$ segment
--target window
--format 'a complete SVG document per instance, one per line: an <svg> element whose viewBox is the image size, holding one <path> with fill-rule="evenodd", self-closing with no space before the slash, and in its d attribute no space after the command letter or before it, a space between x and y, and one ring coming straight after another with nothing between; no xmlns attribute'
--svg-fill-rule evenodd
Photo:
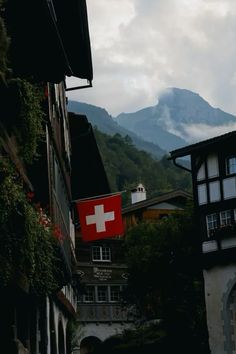
<svg viewBox="0 0 236 354"><path fill-rule="evenodd" d="M113 302L118 302L120 299L120 286L110 286L110 301Z"/></svg>
<svg viewBox="0 0 236 354"><path fill-rule="evenodd" d="M108 287L106 286L97 286L97 301L100 302L104 302L108 301Z"/></svg>
<svg viewBox="0 0 236 354"><path fill-rule="evenodd" d="M197 180L200 181L205 179L206 178L205 173L205 163L202 163L197 173Z"/></svg>
<svg viewBox="0 0 236 354"><path fill-rule="evenodd" d="M235 198L236 196L236 179L234 175L233 177L231 177L223 179L223 193L224 199L228 199Z"/></svg>
<svg viewBox="0 0 236 354"><path fill-rule="evenodd" d="M220 184L219 181L216 181L209 183L209 196L210 202L215 202L220 200L221 198L220 188Z"/></svg>
<svg viewBox="0 0 236 354"><path fill-rule="evenodd" d="M219 176L218 159L217 155L209 155L207 158L207 165L208 177L211 178Z"/></svg>
<svg viewBox="0 0 236 354"><path fill-rule="evenodd" d="M86 287L86 291L84 295L79 298L79 302L83 301L86 303L92 303L90 302L97 303L102 303L107 302L111 303L120 302L121 298L121 292L123 288L123 285L89 285L87 286Z"/></svg>
<svg viewBox="0 0 236 354"><path fill-rule="evenodd" d="M166 219L170 216L168 214L164 213L162 214L161 212L159 218L162 219Z"/></svg>
<svg viewBox="0 0 236 354"><path fill-rule="evenodd" d="M217 218L217 214L215 213L213 214L207 215L206 219L207 221L207 226L208 234L210 234L210 231L216 229L218 225Z"/></svg>
<svg viewBox="0 0 236 354"><path fill-rule="evenodd" d="M55 223L64 228L65 226L66 230L65 230L69 236L70 228L70 210L68 197L64 180L60 166L54 150L52 148L52 168L53 190L53 206L55 214Z"/></svg>
<svg viewBox="0 0 236 354"><path fill-rule="evenodd" d="M204 184L199 184L198 187L198 199L199 205L202 205L207 203L207 190L205 182Z"/></svg>
<svg viewBox="0 0 236 354"><path fill-rule="evenodd" d="M231 224L231 211L229 210L224 211L220 212L220 224L223 226Z"/></svg>
<svg viewBox="0 0 236 354"><path fill-rule="evenodd" d="M93 246L92 249L92 260L95 261L101 261L110 262L111 260L111 252L110 247L98 246Z"/></svg>
<svg viewBox="0 0 236 354"><path fill-rule="evenodd" d="M231 156L233 157L228 157L226 160L226 174L228 175L236 173L236 156Z"/></svg>
<svg viewBox="0 0 236 354"><path fill-rule="evenodd" d="M84 296L84 301L87 302L94 302L95 300L95 291L94 286L87 286L86 288L86 292Z"/></svg>

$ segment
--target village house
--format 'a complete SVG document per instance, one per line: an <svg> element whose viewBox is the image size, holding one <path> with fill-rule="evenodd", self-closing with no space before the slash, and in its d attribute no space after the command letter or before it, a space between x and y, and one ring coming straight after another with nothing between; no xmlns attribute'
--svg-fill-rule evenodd
<svg viewBox="0 0 236 354"><path fill-rule="evenodd" d="M78 227L77 239L78 245L77 249L78 255L78 271L81 281L81 293L78 304L78 321L79 325L78 344L81 353L86 353L89 347L103 341L112 336L120 334L126 329L134 328L140 319L136 309L134 305L127 304L124 300L122 294L127 284L128 278L128 271L124 254L123 246L125 238L125 234L96 241L84 242ZM136 225L142 221L156 222L177 212L182 212L186 207L187 203L191 198L191 194L180 190L164 194L154 198L147 199L145 187L141 183L135 188L131 190L131 202L132 204L122 209L122 215L125 231L129 228ZM96 145L94 145L94 150L90 157L90 178L92 184L95 171L93 165L96 159L96 178L104 181L103 188L99 190L99 194L109 193L110 189L106 181L104 168L98 151ZM87 122L87 131L91 131L86 136L82 134L87 141L93 139L92 126ZM77 184L77 198L81 197L82 189ZM87 166L85 165L84 171L87 171ZM81 142L81 138L76 140ZM93 197L97 194L89 195ZM97 165L100 160L100 166Z"/></svg>
<svg viewBox="0 0 236 354"><path fill-rule="evenodd" d="M1 230L1 249L0 253L1 271L0 277L1 297L0 306L1 310L0 327L1 346L6 353L63 354L72 352L73 326L77 308L78 277L75 271L77 262L75 248L75 219L71 199L71 161L72 155L67 107L66 90L90 87L93 77L86 4L85 0L71 2L44 0L33 2L28 0L18 1L9 0L0 5L1 12L0 23L0 49L5 48L1 54L0 75L0 95L1 99L0 116L0 136ZM78 80L78 87L72 88L66 86L66 76L75 76Z"/></svg>
<svg viewBox="0 0 236 354"><path fill-rule="evenodd" d="M157 222L159 220L182 211L186 208L188 201L192 199L192 194L182 190L176 190L166 193L160 195L156 197L150 198L146 198L146 192L145 188L142 184L138 184L138 186L131 190L131 205L124 207L122 211L125 228L126 229L133 226L138 224L141 221Z"/></svg>
<svg viewBox="0 0 236 354"><path fill-rule="evenodd" d="M212 354L231 354L235 353L236 340L236 300L235 296L236 292L236 264L235 260L236 252L236 153L235 145L236 132L235 131L219 136L170 152L170 157L178 167L182 167L183 159L190 155L191 160L190 167L187 168L192 175L193 191L194 201L196 214L199 222L198 229L202 247L202 253L198 255L202 260L203 271L205 287L205 298L210 349Z"/></svg>

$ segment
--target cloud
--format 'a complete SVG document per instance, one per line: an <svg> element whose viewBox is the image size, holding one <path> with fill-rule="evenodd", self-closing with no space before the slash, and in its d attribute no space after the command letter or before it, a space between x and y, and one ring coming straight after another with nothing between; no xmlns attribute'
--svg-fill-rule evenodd
<svg viewBox="0 0 236 354"><path fill-rule="evenodd" d="M176 130L175 134L181 137L186 141L190 143L196 142L208 139L217 136L236 130L236 123L230 123L232 124L228 124L219 126L212 126L205 124L193 124L187 125L183 124L181 125L182 131L183 132L177 132Z"/></svg>
<svg viewBox="0 0 236 354"><path fill-rule="evenodd" d="M94 79L93 88L68 93L69 98L94 104L105 108L114 116L122 112L131 112L157 103L160 92L167 87L174 87L185 88L198 93L212 105L231 113L236 114L236 102L235 98L236 80L236 68L235 64L236 50L236 0L151 0L147 1L139 0L87 0L94 71ZM74 83L75 79L69 79L68 84Z"/></svg>

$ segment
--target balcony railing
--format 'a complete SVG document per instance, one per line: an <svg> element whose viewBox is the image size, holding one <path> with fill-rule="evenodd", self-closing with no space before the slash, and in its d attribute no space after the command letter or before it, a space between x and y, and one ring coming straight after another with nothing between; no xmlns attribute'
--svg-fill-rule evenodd
<svg viewBox="0 0 236 354"><path fill-rule="evenodd" d="M236 236L236 223L231 224L223 225L222 225L214 229L210 230L209 231L209 238L212 239L219 239Z"/></svg>
<svg viewBox="0 0 236 354"><path fill-rule="evenodd" d="M135 313L129 308L123 306L119 304L87 304L79 303L78 306L78 320L81 322L126 322L130 321L130 322L134 321L135 317Z"/></svg>

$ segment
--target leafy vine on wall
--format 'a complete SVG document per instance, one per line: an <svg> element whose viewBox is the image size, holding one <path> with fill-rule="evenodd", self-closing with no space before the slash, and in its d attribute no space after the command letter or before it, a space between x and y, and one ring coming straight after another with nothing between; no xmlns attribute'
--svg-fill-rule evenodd
<svg viewBox="0 0 236 354"><path fill-rule="evenodd" d="M20 128L20 135L17 135L21 148L21 153L24 158L25 162L32 163L34 158L37 154L37 150L38 142L42 139L44 134L43 127L43 122L44 114L41 107L42 97L43 97L42 93L38 87L26 81L27 80L17 79L17 83L19 88L19 94L20 98L21 106L18 124Z"/></svg>
<svg viewBox="0 0 236 354"><path fill-rule="evenodd" d="M26 79L15 77L8 56L9 43L10 43L1 13L5 0L0 0L0 95L1 99L0 112L0 143L5 143L4 139L7 135L7 144L11 145L12 159L0 155L0 275L0 287L6 287L15 281L19 274L24 277L31 292L38 296L52 293L60 289L66 282L60 250L61 234L57 227L50 222L46 225L42 220L42 213L32 202L28 196L20 175L16 170L16 166L12 162L16 153L21 161L28 167L38 158L38 147L40 142L45 139L45 115L43 105L44 101L44 83L35 84L34 78ZM0 154L6 154L5 147L0 150Z"/></svg>
<svg viewBox="0 0 236 354"><path fill-rule="evenodd" d="M0 16L0 79L4 81L5 80L5 76L8 69L7 63L8 65L7 55L9 44L9 39L7 35L5 27L4 22ZM2 9L2 0L0 0L0 13Z"/></svg>
<svg viewBox="0 0 236 354"><path fill-rule="evenodd" d="M40 220L41 216L38 210L31 203L26 195L20 178L7 158L2 158L0 161L0 187L1 191L0 198L0 282L1 286L8 286L14 279L17 273L21 273L27 277L31 291L36 295L42 295L49 294L59 289L63 280L63 271L60 259L58 241L54 236L54 229L49 225L45 226Z"/></svg>
<svg viewBox="0 0 236 354"><path fill-rule="evenodd" d="M5 131L12 137L16 138L18 154L23 161L30 166L38 156L38 150L39 143L45 139L45 114L43 108L44 98L43 85L36 85L24 79L16 78L11 78L6 83L0 82L0 94L1 98L0 115L0 121L4 128L1 134Z"/></svg>

